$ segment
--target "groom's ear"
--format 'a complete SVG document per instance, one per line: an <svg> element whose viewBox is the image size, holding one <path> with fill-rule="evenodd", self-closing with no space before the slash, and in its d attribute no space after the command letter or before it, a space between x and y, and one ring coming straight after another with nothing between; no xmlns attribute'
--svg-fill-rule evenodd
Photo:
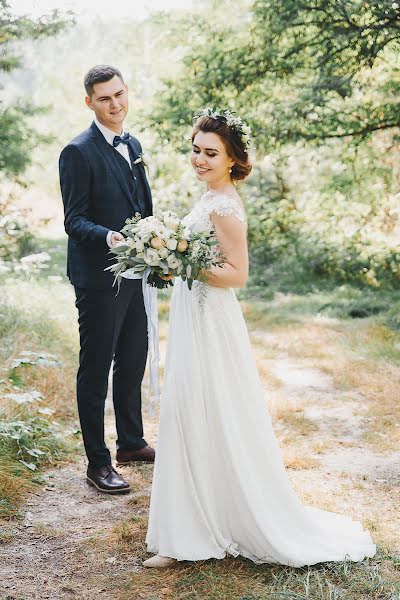
<svg viewBox="0 0 400 600"><path fill-rule="evenodd" d="M92 110L94 110L92 103L92 101L90 97L88 96L85 97L85 102L88 107Z"/></svg>

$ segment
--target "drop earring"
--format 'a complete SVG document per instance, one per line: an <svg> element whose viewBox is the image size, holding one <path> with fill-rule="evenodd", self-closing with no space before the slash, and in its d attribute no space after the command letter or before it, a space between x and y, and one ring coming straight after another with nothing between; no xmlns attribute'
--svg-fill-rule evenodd
<svg viewBox="0 0 400 600"><path fill-rule="evenodd" d="M229 168L229 172L231 175L232 171L232 167Z"/></svg>

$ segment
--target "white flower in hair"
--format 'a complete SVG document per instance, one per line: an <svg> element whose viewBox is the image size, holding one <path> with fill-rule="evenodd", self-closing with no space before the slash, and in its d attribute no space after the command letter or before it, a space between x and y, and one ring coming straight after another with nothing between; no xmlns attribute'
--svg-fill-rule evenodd
<svg viewBox="0 0 400 600"><path fill-rule="evenodd" d="M231 111L227 109L219 110L215 110L209 107L201 110L194 115L194 123L203 116L206 116L223 121L238 134L243 144L245 153L247 153L251 146L251 129L247 124L243 122L241 118L237 116Z"/></svg>

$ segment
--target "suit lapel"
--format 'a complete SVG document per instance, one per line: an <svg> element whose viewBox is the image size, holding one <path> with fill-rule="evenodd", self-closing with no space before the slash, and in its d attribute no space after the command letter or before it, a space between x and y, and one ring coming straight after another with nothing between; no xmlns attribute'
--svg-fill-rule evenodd
<svg viewBox="0 0 400 600"><path fill-rule="evenodd" d="M125 194L133 208L136 209L127 183L124 175L119 165L115 154L115 150L110 146L94 123L92 123L91 130L92 137L108 164L122 190Z"/></svg>
<svg viewBox="0 0 400 600"><path fill-rule="evenodd" d="M152 197L150 188L147 179L144 167L142 162L137 164L137 166L140 174L141 180L144 186L147 198L148 205L151 213L152 211ZM131 138L128 143L131 150L133 156L135 161L140 156Z"/></svg>

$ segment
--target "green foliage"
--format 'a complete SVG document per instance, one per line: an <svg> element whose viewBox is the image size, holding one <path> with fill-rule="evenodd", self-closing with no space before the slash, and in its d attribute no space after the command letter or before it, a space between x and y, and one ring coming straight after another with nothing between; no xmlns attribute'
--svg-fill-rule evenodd
<svg viewBox="0 0 400 600"><path fill-rule="evenodd" d="M323 140L331 137L366 136L375 131L386 129L399 130L399 90L397 60L400 38L398 5L389 0L377 3L371 1L343 0L336 2L321 0L305 3L289 0L284 2L257 0L251 3L244 0L238 3L214 3L212 20L207 9L182 19L181 26L186 33L184 44L187 49L180 76L167 79L149 121L158 128L161 135L173 141L179 148L180 134L196 110L207 105L235 108L250 122L255 132L256 144L259 149L269 149L277 145L298 140Z"/></svg>
<svg viewBox="0 0 400 600"><path fill-rule="evenodd" d="M309 239L302 249L302 261L318 276L333 278L340 282L359 282L374 287L384 286L396 288L400 288L400 246L391 249L384 243L380 244L369 242L364 242L361 234L357 233L350 237L342 240L340 245L324 242L316 236Z"/></svg>
<svg viewBox="0 0 400 600"><path fill-rule="evenodd" d="M2 480L2 485L0 491L0 517L10 517L17 513L19 503L24 493L31 489L33 483L40 483L41 481L37 476L41 468L57 462L66 457L68 450L72 450L72 445L61 432L60 426L39 413L38 409L23 405L11 411L7 410L0 413L0 476Z"/></svg>
<svg viewBox="0 0 400 600"><path fill-rule="evenodd" d="M37 241L30 229L26 218L21 210L12 209L13 197L9 196L6 200L0 197L0 266L2 262L12 262L21 258L37 250Z"/></svg>
<svg viewBox="0 0 400 600"><path fill-rule="evenodd" d="M12 107L8 107L0 111L0 171L6 176L11 177L23 173L30 163L32 150L40 143L44 143L45 138L36 132L29 124L29 118L42 111L27 103L24 105L17 101Z"/></svg>
<svg viewBox="0 0 400 600"><path fill-rule="evenodd" d="M8 176L15 176L21 174L29 164L31 152L36 145L45 141L29 124L29 118L38 112L28 100L24 99L14 100L11 106L0 107L0 172ZM13 16L6 0L0 0L0 73L8 73L21 66L21 59L15 53L15 43L22 40L39 38L56 34L65 27L67 22L56 10L50 15L35 21L22 17L17 18Z"/></svg>
<svg viewBox="0 0 400 600"><path fill-rule="evenodd" d="M6 420L6 415L1 415L0 422L0 454L3 458L5 455L12 460L17 460L22 463L25 467L33 471L37 469L39 466L51 463L54 458L60 459L61 455L61 451L65 448L65 443L62 437L59 426L55 423L51 423L45 418L35 411L29 410L26 406L19 410L12 420Z"/></svg>
<svg viewBox="0 0 400 600"><path fill-rule="evenodd" d="M74 399L74 375L76 371L77 341L75 328L65 328L65 323L74 321L74 309L71 286L57 277L57 283L51 283L42 273L33 272L29 278L21 277L21 272L10 271L0 275L0 337L2 342L0 349L0 362L3 366L3 376L0 380L0 510L0 516L11 516L16 514L25 493L32 488L33 483L39 483L41 470L49 464L54 465L79 451L77 447L76 429L71 431L77 421ZM51 253L54 261L58 258L65 264L65 242L61 250L53 239L45 246L42 241L42 247ZM56 274L61 265L54 265L52 272Z"/></svg>
<svg viewBox="0 0 400 600"><path fill-rule="evenodd" d="M249 239L253 263L252 268L256 270L260 285L281 277L287 287L292 272L292 285L314 285L320 279L331 279L337 282L351 282L371 287L399 287L400 248L399 239L399 193L390 193L394 181L387 176L392 159L389 154L380 156L377 151L380 145L366 145L354 151L354 147L331 143L324 148L308 150L302 146L288 146L284 154L272 155L256 166L254 174L245 188L246 206L249 219Z"/></svg>

